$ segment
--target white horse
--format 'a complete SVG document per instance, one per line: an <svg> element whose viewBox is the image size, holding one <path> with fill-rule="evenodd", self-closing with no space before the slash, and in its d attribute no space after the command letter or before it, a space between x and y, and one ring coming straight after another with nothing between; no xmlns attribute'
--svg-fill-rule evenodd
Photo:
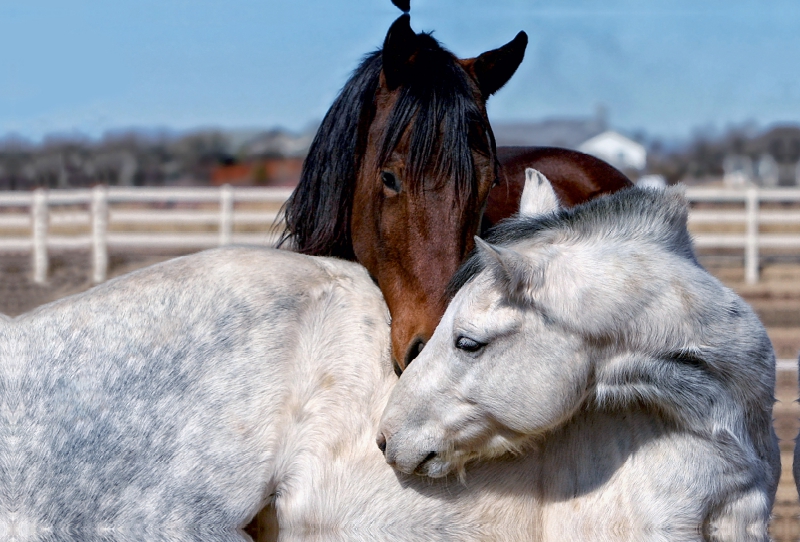
<svg viewBox="0 0 800 542"><path fill-rule="evenodd" d="M394 472L375 444L378 422L396 379L390 360L388 313L380 293L361 265L267 249L224 248L176 259L108 282L88 292L52 303L14 319L0 318L0 540L15 542L63 540L247 540L242 528L267 505L250 531L267 540L277 535L269 522L278 521L281 540L528 540L535 523L536 502L526 489L536 468L527 457L477 467L466 487L453 480L431 481Z"/></svg>
<svg viewBox="0 0 800 542"><path fill-rule="evenodd" d="M568 210L557 210L549 183L541 176L525 188L540 192L523 198L532 213L501 225L492 235L492 244L476 239L478 248L454 279L455 295L430 342L398 381L382 419L379 440L388 462L402 472L438 477L463 470L468 461L489 459L510 451L532 457L539 468L528 490L539 502L539 540L601 539L611 533L638 533L633 539L693 540L698 539L767 540L766 529L780 473L780 455L771 422L776 363L769 339L752 309L697 264L686 227L687 205L680 189L652 190L632 189Z"/></svg>

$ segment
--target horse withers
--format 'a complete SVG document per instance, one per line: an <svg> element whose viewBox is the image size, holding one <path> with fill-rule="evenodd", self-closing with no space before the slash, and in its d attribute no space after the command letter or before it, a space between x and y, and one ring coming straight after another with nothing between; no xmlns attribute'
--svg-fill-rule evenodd
<svg viewBox="0 0 800 542"><path fill-rule="evenodd" d="M541 477L529 490L540 499L544 531L571 540L594 528L587 518L613 517L620 528L674 534L665 539L767 540L767 525L780 474L780 455L771 422L776 362L767 333L748 305L704 270L695 259L686 225L687 205L680 189L654 190L631 189L567 210L556 210L551 188L541 178L531 186L545 193L522 198L533 214L499 224L454 277L453 289L457 291L431 341L394 388L382 420L378 442L390 464L402 472L439 477L456 471L469 479L468 461L490 459L510 451L536 457ZM574 522L558 523L565 514L573 514Z"/></svg>
<svg viewBox="0 0 800 542"><path fill-rule="evenodd" d="M398 373L416 356L432 334L446 307L446 284L473 246L473 236L480 231L483 209L490 224L515 212L523 179L522 166L535 167L549 176L563 202L576 203L631 185L616 169L593 157L562 149L497 148L485 108L486 100L511 78L523 58L528 36L522 31L507 45L470 59L458 59L428 34L413 32L407 14L397 19L387 33L382 50L369 54L350 78L324 118L310 148L299 183L285 207L286 227L282 241L303 254L330 256L360 261L369 271L382 290L392 316L393 359Z"/></svg>

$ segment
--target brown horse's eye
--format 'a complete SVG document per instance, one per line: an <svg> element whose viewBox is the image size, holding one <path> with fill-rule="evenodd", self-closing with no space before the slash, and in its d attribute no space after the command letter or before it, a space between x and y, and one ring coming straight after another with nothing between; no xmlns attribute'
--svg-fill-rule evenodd
<svg viewBox="0 0 800 542"><path fill-rule="evenodd" d="M388 171L382 171L381 174L381 179L384 185L391 190L395 192L400 192L401 188L399 181L393 173Z"/></svg>

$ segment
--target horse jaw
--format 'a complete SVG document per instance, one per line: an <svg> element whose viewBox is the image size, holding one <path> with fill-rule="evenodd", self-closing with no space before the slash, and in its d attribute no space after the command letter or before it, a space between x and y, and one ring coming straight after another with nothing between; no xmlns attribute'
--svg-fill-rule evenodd
<svg viewBox="0 0 800 542"><path fill-rule="evenodd" d="M549 180L540 172L532 168L526 168L525 173L526 179L520 202L519 216L530 217L550 213L560 209L560 204L553 188Z"/></svg>

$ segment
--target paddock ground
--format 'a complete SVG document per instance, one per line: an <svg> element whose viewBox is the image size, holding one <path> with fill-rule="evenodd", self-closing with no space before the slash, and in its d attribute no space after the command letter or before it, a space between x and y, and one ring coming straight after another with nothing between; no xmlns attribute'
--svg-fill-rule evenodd
<svg viewBox="0 0 800 542"><path fill-rule="evenodd" d="M800 349L800 261L779 257L766 260L761 270L761 281L755 285L744 285L741 257L722 253L700 253L700 260L713 274L744 297L757 312L767 328L779 359L796 360ZM0 260L0 312L10 315L18 315L40 305L90 288L90 259L88 253L51 254L48 284L38 286L31 281L30 255L4 256ZM782 462L783 468L770 530L775 542L800 541L800 505L791 472L794 438L800 430L800 407L796 401L798 394L797 371L788 368L778 372L776 395L777 400L774 410L776 432L781 440ZM121 254L111 253L108 274L112 277L174 257L175 253L140 252Z"/></svg>

